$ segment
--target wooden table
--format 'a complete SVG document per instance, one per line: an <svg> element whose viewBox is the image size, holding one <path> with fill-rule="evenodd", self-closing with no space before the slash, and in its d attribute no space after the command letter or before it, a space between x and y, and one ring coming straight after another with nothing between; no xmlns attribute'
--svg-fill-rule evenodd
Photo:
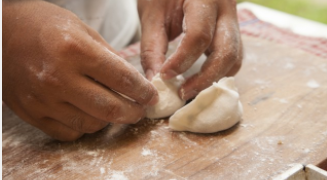
<svg viewBox="0 0 327 180"><path fill-rule="evenodd" d="M243 120L231 129L222 132L211 134L198 134L183 132L171 132L166 120L143 120L139 123L128 127L116 125L110 126L98 133L85 136L76 142L64 143L53 140L45 135L40 131L23 122L5 106L3 106L3 124L2 133L3 167L2 171L4 179L197 179L271 179L289 168L293 163L312 164L327 169L327 61L298 50L259 39L255 39L243 36L245 51L244 65L236 77L236 81L244 108ZM134 61L139 57L131 57L129 61ZM171 50L176 46L172 45Z"/></svg>

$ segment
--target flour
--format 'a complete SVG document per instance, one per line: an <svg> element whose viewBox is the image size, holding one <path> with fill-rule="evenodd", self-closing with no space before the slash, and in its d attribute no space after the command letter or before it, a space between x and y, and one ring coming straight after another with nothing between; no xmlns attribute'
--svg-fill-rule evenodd
<svg viewBox="0 0 327 180"><path fill-rule="evenodd" d="M321 134L325 136L327 136L327 131L323 132Z"/></svg>
<svg viewBox="0 0 327 180"><path fill-rule="evenodd" d="M285 64L284 69L288 69L289 70L294 69L295 65L292 63L289 62Z"/></svg>
<svg viewBox="0 0 327 180"><path fill-rule="evenodd" d="M100 169L101 174L104 174L105 172L105 170L102 166Z"/></svg>
<svg viewBox="0 0 327 180"><path fill-rule="evenodd" d="M142 156L148 156L153 155L151 151L151 150L144 148L142 148L142 153L141 151Z"/></svg>
<svg viewBox="0 0 327 180"><path fill-rule="evenodd" d="M306 148L302 151L307 154L308 153L310 153L310 149Z"/></svg>
<svg viewBox="0 0 327 180"><path fill-rule="evenodd" d="M187 145L198 146L198 142L197 144L196 142L191 140L185 136L185 133L180 133L179 136L179 138L183 140L183 143L186 143Z"/></svg>
<svg viewBox="0 0 327 180"><path fill-rule="evenodd" d="M244 127L245 128L250 127L254 127L254 125L248 124L240 124L240 127Z"/></svg>
<svg viewBox="0 0 327 180"><path fill-rule="evenodd" d="M320 83L319 85L315 80L311 80L309 81L308 81L306 85L309 87L314 89L315 88L316 88L320 87Z"/></svg>
<svg viewBox="0 0 327 180"><path fill-rule="evenodd" d="M106 180L129 180L124 174L124 172L120 171L112 171L110 175L110 178Z"/></svg>
<svg viewBox="0 0 327 180"><path fill-rule="evenodd" d="M284 99L279 99L279 102L283 104L289 103L288 102L288 101Z"/></svg>

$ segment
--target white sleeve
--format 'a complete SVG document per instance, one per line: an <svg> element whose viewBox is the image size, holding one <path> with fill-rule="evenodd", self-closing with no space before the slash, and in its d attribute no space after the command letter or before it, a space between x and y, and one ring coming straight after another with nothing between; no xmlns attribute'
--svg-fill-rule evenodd
<svg viewBox="0 0 327 180"><path fill-rule="evenodd" d="M131 41L138 31L139 26L139 22L137 10L137 5L136 0L47 0L73 12L84 22L101 34L102 36L114 49L119 50L126 46Z"/></svg>

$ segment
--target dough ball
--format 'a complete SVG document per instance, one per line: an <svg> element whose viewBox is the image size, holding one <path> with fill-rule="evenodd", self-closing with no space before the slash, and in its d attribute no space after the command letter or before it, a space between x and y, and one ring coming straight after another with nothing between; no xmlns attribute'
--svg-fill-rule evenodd
<svg viewBox="0 0 327 180"><path fill-rule="evenodd" d="M243 112L242 104L239 100L239 95L235 86L234 77L225 78L227 77L221 79L218 83L213 83L213 85L204 90L198 94L194 100L182 108L176 111L174 115L170 117L169 122L170 128L176 131L187 131L201 133L211 133L227 129L239 122L242 116Z"/></svg>
<svg viewBox="0 0 327 180"><path fill-rule="evenodd" d="M149 106L147 110L147 117L152 119L156 118L160 118L167 117L171 115L185 104L185 101L181 99L178 95L178 90L181 85L185 80L182 75L178 75L178 76L172 79L168 80L162 80L160 76L160 74L156 74L153 78L151 82L156 88L158 91L159 98L159 102L154 106Z"/></svg>

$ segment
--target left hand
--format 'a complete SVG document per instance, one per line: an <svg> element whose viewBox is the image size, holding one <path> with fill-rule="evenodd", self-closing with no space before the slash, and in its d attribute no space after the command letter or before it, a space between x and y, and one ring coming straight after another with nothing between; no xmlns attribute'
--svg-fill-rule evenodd
<svg viewBox="0 0 327 180"><path fill-rule="evenodd" d="M200 71L188 79L179 90L179 94L182 99L187 100L196 96L199 92L208 87L214 82L225 76L231 76L236 74L241 67L242 57L242 46L236 13L236 2L233 0L164 0L158 1L138 0L138 9L142 26L141 53L141 62L147 78L151 79L156 73L160 72L163 79L170 79L188 70L196 60L200 57L202 53L206 54L207 58ZM176 51L165 61L165 55L167 51L169 41L175 38L183 32L185 34Z"/></svg>

